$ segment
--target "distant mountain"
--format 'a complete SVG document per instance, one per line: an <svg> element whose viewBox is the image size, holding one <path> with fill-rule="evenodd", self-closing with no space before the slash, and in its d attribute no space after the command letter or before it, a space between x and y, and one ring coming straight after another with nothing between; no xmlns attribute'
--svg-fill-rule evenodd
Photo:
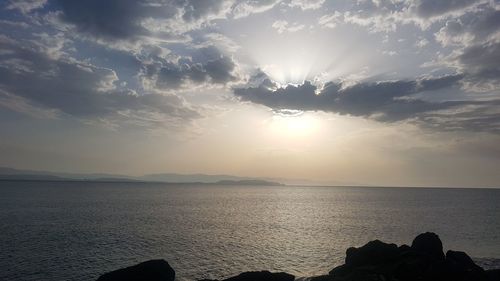
<svg viewBox="0 0 500 281"><path fill-rule="evenodd" d="M263 180L258 180L252 179L250 180L223 180L216 182L216 184L225 185L249 185L276 186L282 186L283 184L276 182L269 181Z"/></svg>
<svg viewBox="0 0 500 281"><path fill-rule="evenodd" d="M30 170L23 170L5 167L0 167L0 176L17 176L21 177L23 176L27 177L40 176L42 179L42 176L52 177L56 177L62 180L69 180L67 179L76 180L93 180L110 178L117 179L133 179L133 177L129 177L124 175L120 175L100 173L83 174L77 173L67 173L46 171Z"/></svg>
<svg viewBox="0 0 500 281"><path fill-rule="evenodd" d="M226 175L218 175L196 174L184 174L166 173L161 174L154 174L146 175L136 178L145 181L169 182L184 183L192 182L209 183L215 183L221 181L229 181L252 180L259 180L255 178L242 177Z"/></svg>
<svg viewBox="0 0 500 281"><path fill-rule="evenodd" d="M0 180L24 180L45 181L62 181L67 179L50 175L41 175L21 174L16 174L14 175L0 175Z"/></svg>
<svg viewBox="0 0 500 281"><path fill-rule="evenodd" d="M91 181L114 182L128 181L133 182L155 182L178 183L207 183L249 185L281 185L275 182L264 179L226 175L189 174L164 173L160 174L151 174L140 176L131 176L115 174L93 173L87 174L51 172L46 171L22 170L4 167L0 167L0 180L78 180Z"/></svg>

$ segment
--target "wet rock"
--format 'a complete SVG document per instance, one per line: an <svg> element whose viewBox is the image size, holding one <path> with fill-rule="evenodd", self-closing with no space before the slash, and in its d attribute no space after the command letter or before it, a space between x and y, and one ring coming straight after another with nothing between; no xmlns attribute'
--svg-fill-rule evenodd
<svg viewBox="0 0 500 281"><path fill-rule="evenodd" d="M132 266L120 269L104 274L97 279L97 281L175 281L175 272L165 260L160 259L158 260L151 260Z"/></svg>
<svg viewBox="0 0 500 281"><path fill-rule="evenodd" d="M422 254L432 259L439 260L444 260L445 258L443 251L442 243L438 235L434 233L430 232L426 232L418 235L413 241L411 247L415 252Z"/></svg>

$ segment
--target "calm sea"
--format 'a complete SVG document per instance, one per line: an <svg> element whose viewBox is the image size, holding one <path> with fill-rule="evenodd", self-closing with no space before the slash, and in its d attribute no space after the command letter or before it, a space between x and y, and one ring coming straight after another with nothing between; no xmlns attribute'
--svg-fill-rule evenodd
<svg viewBox="0 0 500 281"><path fill-rule="evenodd" d="M343 261L346 248L360 245L377 238L387 242L408 243L419 233L429 231L439 233L446 249L464 250L484 265L499 268L500 248L500 189L437 189L403 188L305 187L214 186L159 184L123 183L44 182L16 182L0 181L0 280L94 280L102 273L150 259L165 258L176 271L179 280L226 277L248 270L284 271L300 276L323 274Z"/></svg>

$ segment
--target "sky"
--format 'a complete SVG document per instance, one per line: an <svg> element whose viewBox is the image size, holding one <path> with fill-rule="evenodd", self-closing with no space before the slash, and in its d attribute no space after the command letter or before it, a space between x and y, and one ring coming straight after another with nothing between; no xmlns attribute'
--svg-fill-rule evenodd
<svg viewBox="0 0 500 281"><path fill-rule="evenodd" d="M26 169L67 172L98 172L137 175L162 172L221 174L279 179L290 183L307 182L317 184L350 185L500 187L500 0L449 0L361 0L355 1L281 0L5 0L0 3L0 166Z"/></svg>

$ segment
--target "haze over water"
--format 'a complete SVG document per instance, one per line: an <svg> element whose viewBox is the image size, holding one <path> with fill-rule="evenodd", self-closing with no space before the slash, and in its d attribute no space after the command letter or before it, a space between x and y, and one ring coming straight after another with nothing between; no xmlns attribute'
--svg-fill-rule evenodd
<svg viewBox="0 0 500 281"><path fill-rule="evenodd" d="M0 254L0 280L95 280L100 274L149 259L164 258L171 264L180 280L227 277L248 270L284 271L300 276L323 274L342 262L348 247L362 245L374 239L401 244L408 243L419 233L429 231L437 232L443 241L445 249L463 250L475 258L500 258L500 189L360 188L356 187L232 186L122 183L46 182L13 182L3 181L0 185L0 240L2 247ZM498 259L481 259L482 265L499 266Z"/></svg>

